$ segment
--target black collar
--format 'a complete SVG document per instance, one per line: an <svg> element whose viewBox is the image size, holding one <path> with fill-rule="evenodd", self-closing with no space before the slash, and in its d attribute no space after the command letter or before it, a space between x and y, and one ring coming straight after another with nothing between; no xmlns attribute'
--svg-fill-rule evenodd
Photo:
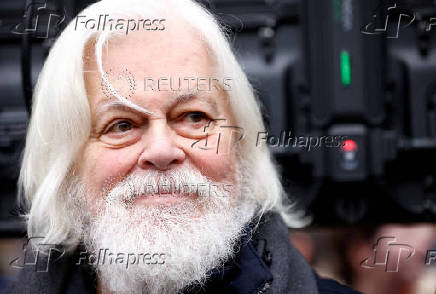
<svg viewBox="0 0 436 294"><path fill-rule="evenodd" d="M210 273L210 277L203 287L193 286L187 289L182 293L187 294L201 294L206 293L210 294L219 293L224 293L247 294L258 293L272 283L273 276L269 269L262 258L257 252L254 246L253 242L248 234L245 234L241 239L236 249L237 252L235 256L225 263L222 267L216 268Z"/></svg>

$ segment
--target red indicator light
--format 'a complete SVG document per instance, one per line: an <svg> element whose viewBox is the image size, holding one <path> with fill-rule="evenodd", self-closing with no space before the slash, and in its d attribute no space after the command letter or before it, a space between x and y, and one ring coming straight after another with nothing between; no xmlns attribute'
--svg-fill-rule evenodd
<svg viewBox="0 0 436 294"><path fill-rule="evenodd" d="M344 141L342 147L341 146L342 151L347 152L356 152L358 147L356 142L354 140L348 139Z"/></svg>

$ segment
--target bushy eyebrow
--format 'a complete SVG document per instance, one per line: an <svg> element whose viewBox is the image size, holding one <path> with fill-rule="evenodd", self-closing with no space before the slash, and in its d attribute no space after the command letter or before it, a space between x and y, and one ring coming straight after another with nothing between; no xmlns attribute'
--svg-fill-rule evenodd
<svg viewBox="0 0 436 294"><path fill-rule="evenodd" d="M218 109L216 101L211 99L209 95L205 95L201 92L197 90L194 91L191 91L179 94L173 95L174 102L174 106L173 107L179 104L181 104L186 103L195 99L198 99L203 101L210 105L216 113Z"/></svg>
<svg viewBox="0 0 436 294"><path fill-rule="evenodd" d="M115 99L117 100L112 100L108 102L107 100L104 100L97 105L96 115L97 117L101 115L103 113L111 109L121 109L147 115L152 115L153 113L147 110L140 106L135 104L136 107L133 107L127 103L121 100Z"/></svg>
<svg viewBox="0 0 436 294"><path fill-rule="evenodd" d="M139 114L152 115L154 113L134 103L135 107L124 101L116 99L108 101L107 99L102 101L97 105L96 116L98 117L109 110L114 109L121 109L127 111L132 111ZM208 95L204 95L199 91L191 91L179 94L172 95L173 104L172 108L179 104L183 104L195 99L199 99L205 102L211 106L215 112L218 110L216 101L212 100Z"/></svg>

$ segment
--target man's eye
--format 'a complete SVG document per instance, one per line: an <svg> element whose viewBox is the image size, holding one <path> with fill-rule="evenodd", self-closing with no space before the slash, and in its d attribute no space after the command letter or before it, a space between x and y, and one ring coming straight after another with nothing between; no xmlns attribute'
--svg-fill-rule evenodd
<svg viewBox="0 0 436 294"><path fill-rule="evenodd" d="M106 132L114 132L119 133L126 132L132 129L133 126L131 122L126 120L121 121L117 122L110 127L108 128Z"/></svg>
<svg viewBox="0 0 436 294"><path fill-rule="evenodd" d="M187 120L193 123L198 123L203 121L204 119L206 121L210 120L208 116L203 112L190 112L186 114L185 117Z"/></svg>
<svg viewBox="0 0 436 294"><path fill-rule="evenodd" d="M128 119L119 119L115 120L108 124L108 126L104 128L104 131L100 133L100 139L102 142L115 147L124 147L135 143L141 138L142 134L142 130L139 123Z"/></svg>

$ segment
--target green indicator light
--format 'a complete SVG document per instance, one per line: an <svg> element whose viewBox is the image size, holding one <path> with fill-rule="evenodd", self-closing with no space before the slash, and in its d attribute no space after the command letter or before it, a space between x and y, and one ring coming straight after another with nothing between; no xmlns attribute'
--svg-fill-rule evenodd
<svg viewBox="0 0 436 294"><path fill-rule="evenodd" d="M351 66L349 53L345 50L343 50L340 55L340 65L341 77L341 81L344 86L349 86L351 83Z"/></svg>

